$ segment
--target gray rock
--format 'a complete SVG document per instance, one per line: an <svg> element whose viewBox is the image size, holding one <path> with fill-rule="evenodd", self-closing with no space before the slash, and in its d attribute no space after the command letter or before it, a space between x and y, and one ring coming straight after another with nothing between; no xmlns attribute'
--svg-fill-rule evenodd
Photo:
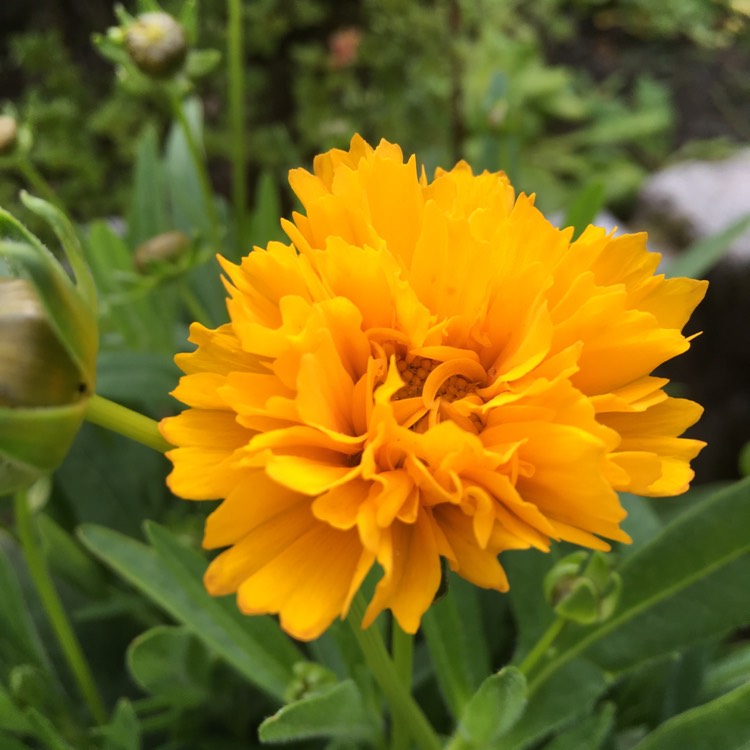
<svg viewBox="0 0 750 750"><path fill-rule="evenodd" d="M689 161L673 165L656 173L648 179L641 190L635 224L646 227L654 236L657 243L678 248L697 240L715 235L750 213L750 149L743 149L728 159L717 161ZM745 265L750 263L750 229L735 240L728 249L727 260Z"/></svg>

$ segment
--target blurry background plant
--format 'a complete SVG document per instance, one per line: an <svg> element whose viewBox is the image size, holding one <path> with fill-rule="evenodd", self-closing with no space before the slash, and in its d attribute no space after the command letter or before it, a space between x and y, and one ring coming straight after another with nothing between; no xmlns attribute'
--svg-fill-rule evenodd
<svg viewBox="0 0 750 750"><path fill-rule="evenodd" d="M3 0L0 8L0 203L54 246L52 233L17 201L22 187L64 207L75 221L98 289L100 341L96 392L158 418L175 409L169 393L178 379L171 355L185 344L190 320L216 325L226 318L215 251L233 258L280 235L278 220L292 208L285 172L326 148L346 145L355 129L374 142L383 136L416 153L428 170L465 156L475 168L506 169L519 190L536 191L543 209L561 211L580 229L605 202L626 217L641 179L681 150L719 154L750 141L749 6L744 0L543 0L534 3L457 0L329 2L322 0L189 0L125 2L117 15L110 0ZM164 487L165 461L147 449L86 423L53 481L30 497L38 541L85 651L110 717L102 726L80 704L29 578L9 504L0 504L0 742L1 748L223 750L256 747L257 725L293 697L262 731L265 740L300 739L297 747L337 750L384 743L375 690L349 632L339 625L304 650L281 634L269 618L242 618L230 602L209 599L198 582L206 561L198 550L203 508L175 502ZM566 624L559 649L537 670L528 709L517 725L502 727L504 748L632 748L658 726L662 739L644 739L642 750L680 747L680 731L719 724L712 747L729 747L742 730L750 699L750 646L739 627L748 625L748 481L718 494L700 487L674 503L626 498L635 545L619 552L622 594L611 618L595 625ZM450 594L428 614L415 654L414 690L439 732L463 727L452 747L480 747L489 736L470 697L489 673L513 657L522 664L557 626L542 583L563 547L548 555L503 556L514 586L505 598L451 580ZM189 50L165 75L149 78L127 55L127 29L139 13L171 12L182 25ZM521 696L508 672L479 695ZM664 560L674 560L670 575L655 577ZM329 724L310 726L310 717L323 713ZM344 735L353 724L354 739L315 740Z"/></svg>

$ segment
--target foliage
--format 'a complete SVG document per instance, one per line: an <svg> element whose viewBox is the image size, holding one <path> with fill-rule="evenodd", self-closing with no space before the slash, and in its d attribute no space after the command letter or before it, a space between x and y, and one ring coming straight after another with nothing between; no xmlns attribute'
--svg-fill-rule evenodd
<svg viewBox="0 0 750 750"><path fill-rule="evenodd" d="M580 229L600 205L633 189L642 171L633 160L647 137L657 156L666 154L669 119L665 90L644 75L625 99L618 80L596 85L582 72L544 63L541 18L552 18L545 34L571 34L566 8L603 13L613 5L623 22L664 38L685 33L704 44L717 43L712 4L544 0L537 11L522 10L523 3L462 3L461 31L453 33L448 2L415 3L371 0L345 12L319 0L245 3L249 145L255 189L250 226L242 237L227 201L203 189L208 161L194 158L190 138L216 158L232 156L220 112L227 84L216 70L203 98L182 96L180 122L159 92L90 89L53 32L26 34L13 47L33 83L16 108L35 135L30 157L74 217L99 296L100 349L96 391L158 419L175 409L168 393L178 381L171 354L184 345L190 320L221 323L225 309L214 250L236 257L249 240L264 244L276 234L283 200L275 180L277 172L320 148L338 144L354 130L396 138L430 164L451 162L453 129L459 121L463 148L475 166L515 170L522 186L540 191ZM50 492L31 497L35 537L81 643L108 711L98 723L80 698L33 582L9 504L0 499L0 746L9 750L244 750L275 742L331 750L386 746L387 730L378 689L350 631L339 623L311 645L295 644L268 618L243 618L232 601L209 598L199 581L207 561L199 540L204 510L172 499L165 487L166 461L142 446L87 423L54 479ZM447 596L431 608L416 644L413 693L451 750L590 750L632 747L641 750L684 748L697 736L716 749L748 747L750 705L750 604L746 592L750 561L750 477L724 488L702 488L672 502L625 497L634 544L611 555L623 590L610 618L589 625L567 623L554 648L528 670L519 669L555 619L544 597L544 577L571 550L559 544L548 554L509 551L502 557L513 584L508 596L493 595L451 578ZM175 262L159 262L139 271L134 251L153 236L175 230L185 233L190 249ZM330 63L329 32L352 25L364 31L355 63L339 67ZM683 259L679 272L701 273L746 223ZM205 2L200 30L208 48L218 40L223 3ZM268 71L285 67L293 98L286 101ZM14 206L16 182L0 185L0 204ZM453 102L456 65L461 72L461 104Z"/></svg>

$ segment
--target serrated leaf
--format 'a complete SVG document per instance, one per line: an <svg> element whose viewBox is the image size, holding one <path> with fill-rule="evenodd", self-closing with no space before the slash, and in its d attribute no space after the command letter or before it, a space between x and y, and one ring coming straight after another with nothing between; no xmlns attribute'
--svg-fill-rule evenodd
<svg viewBox="0 0 750 750"><path fill-rule="evenodd" d="M269 618L248 618L242 623L230 615L220 601L212 598L204 589L194 570L184 569L181 574L175 574L168 563L154 549L115 531L99 526L85 525L79 529L79 535L83 542L91 551L156 604L186 626L213 651L252 683L271 696L282 700L286 688L292 677L292 663L282 662L269 652L264 641L257 638L258 630L274 627ZM294 661L303 660L300 654Z"/></svg>
<svg viewBox="0 0 750 750"><path fill-rule="evenodd" d="M266 719L259 727L259 737L262 742L287 742L297 740L326 737L336 737L370 743L373 738L373 726L366 711L356 684L353 680L346 680L323 691L285 706L272 716Z"/></svg>
<svg viewBox="0 0 750 750"><path fill-rule="evenodd" d="M501 737L508 732L521 716L526 705L527 690L525 677L516 667L506 667L486 679L470 699L462 712L458 729L458 736L462 739L461 748L483 750L491 746Z"/></svg>
<svg viewBox="0 0 750 750"><path fill-rule="evenodd" d="M633 750L704 750L745 750L750 742L750 684L749 683L705 705L687 711L671 719L660 726L639 743Z"/></svg>

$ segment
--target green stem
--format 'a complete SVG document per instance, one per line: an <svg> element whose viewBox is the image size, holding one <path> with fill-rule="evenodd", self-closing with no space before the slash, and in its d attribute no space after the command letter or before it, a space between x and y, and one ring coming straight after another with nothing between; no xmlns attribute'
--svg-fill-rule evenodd
<svg viewBox="0 0 750 750"><path fill-rule="evenodd" d="M539 662L548 652L550 648L561 633L568 621L561 617L557 617L552 623L532 649L526 656L518 667L521 672L527 677Z"/></svg>
<svg viewBox="0 0 750 750"><path fill-rule="evenodd" d="M95 721L100 725L106 723L106 712L87 662L75 633L70 624L61 601L54 587L42 550L38 543L37 532L31 512L26 491L21 489L15 494L14 501L15 515L18 535L29 572L44 609L79 690Z"/></svg>
<svg viewBox="0 0 750 750"><path fill-rule="evenodd" d="M20 158L16 163L16 167L22 176L33 190L47 201L63 209L62 202L56 192L45 178L27 158Z"/></svg>
<svg viewBox="0 0 750 750"><path fill-rule="evenodd" d="M246 171L244 91L244 67L243 63L244 51L242 1L238 0L228 0L227 55L228 64L229 110L232 163L232 200L237 229L237 247L241 248L245 239L247 202Z"/></svg>
<svg viewBox="0 0 750 750"><path fill-rule="evenodd" d="M366 606L363 595L359 592L353 600L347 620L358 642L368 667L383 693L395 719L408 729L411 736L421 750L441 750L441 743L437 735L404 683L388 653L382 638L376 627L361 629Z"/></svg>
<svg viewBox="0 0 750 750"><path fill-rule="evenodd" d="M222 233L220 221L203 153L194 135L184 109L183 102L177 95L170 95L173 114L182 129L194 167L198 176L206 212L211 226L211 239L218 251L221 242Z"/></svg>
<svg viewBox="0 0 750 750"><path fill-rule="evenodd" d="M411 690L413 661L413 653L414 637L404 631L399 625L396 619L392 618L391 646L395 670L402 685L410 694ZM403 722L400 716L396 714L393 718L393 725L391 750L408 750L411 733L408 725Z"/></svg>
<svg viewBox="0 0 750 750"><path fill-rule="evenodd" d="M165 452L173 447L162 437L158 429L158 423L152 419L98 395L94 395L88 402L85 417L88 421L118 433L160 452Z"/></svg>

